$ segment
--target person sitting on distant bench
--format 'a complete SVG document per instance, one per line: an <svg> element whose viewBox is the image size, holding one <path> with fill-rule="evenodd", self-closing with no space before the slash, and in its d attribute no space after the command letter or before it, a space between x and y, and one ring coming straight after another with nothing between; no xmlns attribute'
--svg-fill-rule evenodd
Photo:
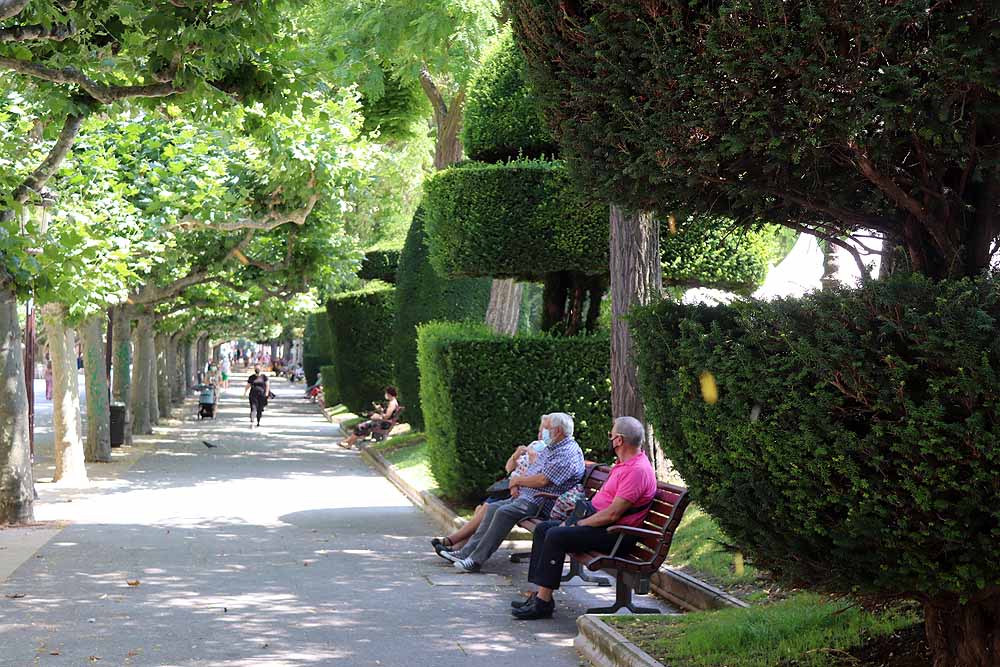
<svg viewBox="0 0 1000 667"><path fill-rule="evenodd" d="M512 477L526 474L528 468L536 461L539 453L551 442L549 414L542 416L536 440L530 444L517 447L507 461L505 465L506 472ZM489 496L484 501L476 507L472 518L454 533L440 538L436 537L431 540L431 544L437 554L445 558L442 554L446 551L453 551L461 547L475 532L481 523L488 505L507 498L503 496Z"/></svg>
<svg viewBox="0 0 1000 667"><path fill-rule="evenodd" d="M533 620L551 617L555 606L552 592L559 588L566 554L593 551L608 553L618 544L619 552L627 552L635 542L635 538L609 533L606 528L615 525L640 527L657 493L656 475L649 460L643 451L644 430L642 424L634 417L619 417L614 423L608 439L617 459L607 480L590 501L594 513L577 520L572 516L564 522L552 520L541 523L534 530L528 580L539 587L527 600L512 602L512 614L519 620Z"/></svg>
<svg viewBox="0 0 1000 667"><path fill-rule="evenodd" d="M387 428L391 425L391 421L398 411L399 405L397 398L398 394L397 389L392 386L387 386L384 391L384 395L387 405L383 408L376 404L376 410L369 415L369 419L358 424L351 435L345 440L339 443L342 448L351 449L357 441L367 437L378 427Z"/></svg>

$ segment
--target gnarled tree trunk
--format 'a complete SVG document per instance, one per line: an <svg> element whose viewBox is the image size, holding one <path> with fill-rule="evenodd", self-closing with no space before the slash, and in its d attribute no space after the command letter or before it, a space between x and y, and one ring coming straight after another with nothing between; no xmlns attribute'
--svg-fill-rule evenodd
<svg viewBox="0 0 1000 667"><path fill-rule="evenodd" d="M150 340L150 347L151 353L148 358L150 381L147 388L148 394L150 422L153 426L158 425L160 420L159 403L159 375L156 336L155 332L151 327Z"/></svg>
<svg viewBox="0 0 1000 667"><path fill-rule="evenodd" d="M54 481L69 484L86 484L88 480L86 471L80 407L75 332L65 324L65 307L61 304L46 304L42 309L53 369L53 418L55 466Z"/></svg>
<svg viewBox="0 0 1000 667"><path fill-rule="evenodd" d="M633 358L633 343L626 318L633 306L649 303L660 297L662 286L662 273L659 240L659 221L649 213L632 213L612 204L610 211L610 269L612 312L611 367L612 411L614 417L633 416L647 426L647 445L652 445L648 453L655 464L659 463L653 438L647 423L638 385L636 364Z"/></svg>
<svg viewBox="0 0 1000 667"><path fill-rule="evenodd" d="M85 381L85 392L87 408L87 436L85 446L85 460L89 462L107 462L111 461L109 387L106 372L106 351L104 333L105 314L102 312L87 319L82 326Z"/></svg>
<svg viewBox="0 0 1000 667"><path fill-rule="evenodd" d="M193 389L196 378L195 374L196 368L195 350L196 344L189 339L184 342L184 374L185 372L184 382L185 396L189 395Z"/></svg>
<svg viewBox="0 0 1000 667"><path fill-rule="evenodd" d="M132 404L131 387L133 354L132 345L131 318L125 306L118 306L113 309L113 322L112 346L113 350L112 367L112 401L126 404L124 431L125 445L132 445L133 408Z"/></svg>
<svg viewBox="0 0 1000 667"><path fill-rule="evenodd" d="M30 454L28 423L28 410L23 357L24 353L18 319L16 295L3 282L0 274L0 524L22 523L34 521L33 508L34 490Z"/></svg>
<svg viewBox="0 0 1000 667"><path fill-rule="evenodd" d="M131 382L132 428L134 434L152 434L152 430L150 394L150 385L154 383L154 376L151 372L153 365L152 360L155 355L153 348L152 319L148 315L139 316L133 334L133 349L135 355Z"/></svg>
<svg viewBox="0 0 1000 667"><path fill-rule="evenodd" d="M933 598L924 602L925 627L928 643L934 657L933 667L994 667L1000 663L1000 589L994 586L978 594L971 595L963 604L957 596L950 595Z"/></svg>
<svg viewBox="0 0 1000 667"><path fill-rule="evenodd" d="M166 334L160 333L155 336L158 415L163 418L170 418L172 413L172 402L170 376L168 366L168 342L169 338Z"/></svg>

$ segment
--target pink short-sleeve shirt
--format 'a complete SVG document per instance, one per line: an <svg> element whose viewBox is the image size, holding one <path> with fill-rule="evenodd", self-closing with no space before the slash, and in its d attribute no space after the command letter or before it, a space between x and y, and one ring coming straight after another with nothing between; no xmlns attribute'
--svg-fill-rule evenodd
<svg viewBox="0 0 1000 667"><path fill-rule="evenodd" d="M629 501L633 509L641 508L650 503L657 491L657 482L654 470L645 454L641 452L625 462L619 462L614 465L607 480L591 501L596 510L600 511L608 508L616 497L621 497ZM631 515L627 514L619 520L619 524L637 527L641 525L646 512L635 512Z"/></svg>

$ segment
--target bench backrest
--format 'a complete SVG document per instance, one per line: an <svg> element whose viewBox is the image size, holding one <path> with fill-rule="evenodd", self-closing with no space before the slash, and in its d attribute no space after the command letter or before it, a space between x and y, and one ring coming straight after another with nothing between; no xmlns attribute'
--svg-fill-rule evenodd
<svg viewBox="0 0 1000 667"><path fill-rule="evenodd" d="M690 500L687 489L675 485L659 481L655 498L640 527L657 533L656 537L650 536L642 538L633 546L628 554L617 554L627 559L643 562L652 561L648 569L658 569L668 554L673 535ZM605 465L590 465L587 469L582 482L590 498L595 494L609 477L611 468Z"/></svg>

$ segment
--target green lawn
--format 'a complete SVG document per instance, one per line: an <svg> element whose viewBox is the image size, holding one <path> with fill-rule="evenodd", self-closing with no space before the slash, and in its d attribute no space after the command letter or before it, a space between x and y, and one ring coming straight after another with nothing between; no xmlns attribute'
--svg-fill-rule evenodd
<svg viewBox="0 0 1000 667"><path fill-rule="evenodd" d="M753 583L759 573L751 567L746 566L742 575L736 574L734 554L725 550L722 544L730 542L712 518L694 504L688 507L673 539L667 564L676 567L683 567L691 571L695 576L704 575L718 585L726 586L741 585Z"/></svg>
<svg viewBox="0 0 1000 667"><path fill-rule="evenodd" d="M873 637L883 637L920 622L919 615L905 607L874 615L844 601L834 602L813 593L802 593L777 603L745 609L729 609L672 616L613 616L604 619L645 651L664 664L673 667L773 667L777 665L793 665L797 667L830 667L849 664L853 662L846 652Z"/></svg>
<svg viewBox="0 0 1000 667"><path fill-rule="evenodd" d="M396 467L401 475L411 484L418 489L438 494L437 485L431 473L427 457L427 442L422 440L417 443L382 451L384 458ZM397 436L402 438L413 434L406 434L406 436Z"/></svg>

